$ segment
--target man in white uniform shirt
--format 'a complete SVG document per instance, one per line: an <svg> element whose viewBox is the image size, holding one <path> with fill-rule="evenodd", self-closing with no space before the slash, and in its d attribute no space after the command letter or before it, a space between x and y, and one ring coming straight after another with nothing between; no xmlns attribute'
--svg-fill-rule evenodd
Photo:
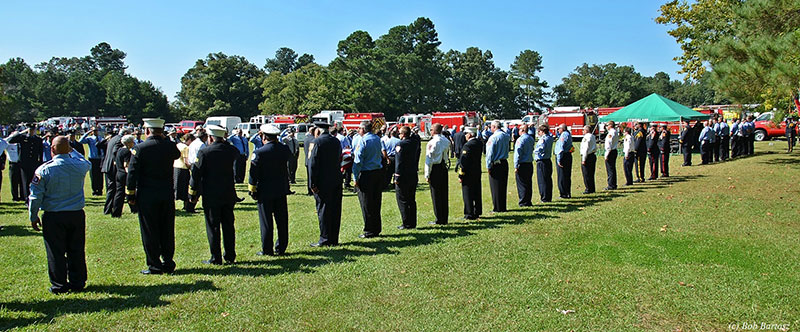
<svg viewBox="0 0 800 332"><path fill-rule="evenodd" d="M622 154L624 159L623 164L624 168L624 172L626 180L625 186L633 185L633 172L634 164L636 159L636 155L633 143L632 129L630 127L626 127L624 130L623 149Z"/></svg>
<svg viewBox="0 0 800 332"><path fill-rule="evenodd" d="M443 159L449 157L450 140L442 135L443 128L441 124L434 124L432 132L434 137L428 142L426 149L424 174L426 181L430 184L432 201L435 219L430 224L442 225L447 224L449 211L448 202L448 178L447 169Z"/></svg>
<svg viewBox="0 0 800 332"><path fill-rule="evenodd" d="M618 131L617 130L614 121L609 121L606 126L606 131L607 131L604 143L605 152L604 154L605 164L607 172L607 186L604 190L613 190L617 189L617 183L616 162L618 154L617 148L619 141Z"/></svg>
<svg viewBox="0 0 800 332"><path fill-rule="evenodd" d="M188 166L191 171L192 167L197 160L197 155L200 149L206 147L206 142L208 138L208 134L203 130L197 130L198 135L195 140L190 143L188 147L187 160L189 164ZM190 201L186 203L184 209L186 212L193 213L195 212L195 208L197 201L188 200ZM197 195L199 196L202 192L202 187L199 187Z"/></svg>
<svg viewBox="0 0 800 332"><path fill-rule="evenodd" d="M585 133L582 139L580 148L581 158L581 166L585 187L584 194L590 194L595 192L595 173L596 155L595 155L597 148L596 143L596 139L593 133L591 133L591 127L587 125L583 127Z"/></svg>

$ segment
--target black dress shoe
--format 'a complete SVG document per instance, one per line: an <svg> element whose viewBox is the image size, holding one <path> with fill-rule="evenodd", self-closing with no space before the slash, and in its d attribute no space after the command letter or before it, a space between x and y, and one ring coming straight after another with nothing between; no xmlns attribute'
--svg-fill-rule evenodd
<svg viewBox="0 0 800 332"><path fill-rule="evenodd" d="M222 262L219 262L211 260L203 260L202 263L205 264L218 265L222 265Z"/></svg>
<svg viewBox="0 0 800 332"><path fill-rule="evenodd" d="M272 252L266 252L260 251L255 254L258 256L271 256L275 254Z"/></svg>
<svg viewBox="0 0 800 332"><path fill-rule="evenodd" d="M436 221L432 221L427 224L434 225L446 225L446 223L437 223Z"/></svg>
<svg viewBox="0 0 800 332"><path fill-rule="evenodd" d="M273 256L284 256L288 255L284 252L283 252L278 251L274 252Z"/></svg>
<svg viewBox="0 0 800 332"><path fill-rule="evenodd" d="M158 270L157 270L146 269L141 271L141 274L146 275L158 275L163 274L163 272Z"/></svg>
<svg viewBox="0 0 800 332"><path fill-rule="evenodd" d="M415 228L415 227L401 225L397 227L397 229L402 230L416 229Z"/></svg>
<svg viewBox="0 0 800 332"><path fill-rule="evenodd" d="M606 191L616 190L618 188L606 187L603 189Z"/></svg>
<svg viewBox="0 0 800 332"><path fill-rule="evenodd" d="M359 238L365 239L368 238L373 238L379 236L376 234L370 234L364 233L359 235Z"/></svg>
<svg viewBox="0 0 800 332"><path fill-rule="evenodd" d="M67 293L71 290L67 287L55 287L53 286L48 289L50 293L55 294L62 294Z"/></svg>
<svg viewBox="0 0 800 332"><path fill-rule="evenodd" d="M567 199L571 198L571 195L563 195L559 197L563 199Z"/></svg>
<svg viewBox="0 0 800 332"><path fill-rule="evenodd" d="M243 202L245 199L245 197L240 197L242 198L237 197L236 200L236 202Z"/></svg>

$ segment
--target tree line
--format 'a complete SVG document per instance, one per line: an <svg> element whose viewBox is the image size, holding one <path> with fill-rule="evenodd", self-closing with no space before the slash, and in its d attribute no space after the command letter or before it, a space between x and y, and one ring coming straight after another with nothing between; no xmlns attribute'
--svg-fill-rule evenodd
<svg viewBox="0 0 800 332"><path fill-rule="evenodd" d="M198 61L181 77L181 88L172 104L168 104L166 96L149 82L140 80L125 73L124 52L103 42L92 48L90 55L80 58L54 58L31 68L19 57L0 65L0 123L37 120L53 116L109 116L124 115L133 121L152 116L174 121L220 115L236 115L245 119L257 114L313 114L324 109L340 109L350 112L382 112L392 120L405 113L429 113L435 111L475 110L493 118L517 118L529 112L539 112L554 106L612 107L626 105L654 91L689 106L721 101L710 87L708 80L686 81L671 80L663 71L650 78L637 73L633 67L608 64L579 66L552 89L539 75L543 68L541 55L533 50L522 50L507 70L495 66L492 51L471 47L464 50L443 51L433 21L422 17L409 24L396 26L374 40L366 31L355 31L338 43L335 58L326 65L316 63L313 55L297 53L288 47L281 48L260 67L241 56L213 53Z"/></svg>

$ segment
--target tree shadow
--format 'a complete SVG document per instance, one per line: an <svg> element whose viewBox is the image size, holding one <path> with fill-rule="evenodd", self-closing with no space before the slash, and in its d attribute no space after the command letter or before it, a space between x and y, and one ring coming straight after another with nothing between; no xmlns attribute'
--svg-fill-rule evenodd
<svg viewBox="0 0 800 332"><path fill-rule="evenodd" d="M31 227L27 226L11 225L3 226L3 228L0 232L0 237L11 236L38 236L42 233L33 231Z"/></svg>
<svg viewBox="0 0 800 332"><path fill-rule="evenodd" d="M0 301L0 306L6 310L11 311L38 313L39 317L33 318L0 319L0 329L8 329L18 327L23 327L39 323L49 323L58 317L70 314L76 314L111 311L115 312L144 307L157 307L170 304L169 301L162 300L162 296L173 295L202 291L214 291L218 290L211 281L199 280L192 283L176 283L147 286L141 285L88 285L84 292L80 294L62 294L46 300L34 300L30 302L10 302ZM94 294L101 295L112 295L97 299L78 298Z"/></svg>
<svg viewBox="0 0 800 332"><path fill-rule="evenodd" d="M2 202L4 203L0 203L0 214L12 214L21 213L27 211L27 208L24 202Z"/></svg>
<svg viewBox="0 0 800 332"><path fill-rule="evenodd" d="M763 161L759 162L767 165L788 166L792 168L800 168L800 158L782 157L780 158L776 158Z"/></svg>

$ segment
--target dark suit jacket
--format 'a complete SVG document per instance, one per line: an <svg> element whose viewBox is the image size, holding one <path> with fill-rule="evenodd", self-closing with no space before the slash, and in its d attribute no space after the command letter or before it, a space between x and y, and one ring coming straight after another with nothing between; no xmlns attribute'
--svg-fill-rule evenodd
<svg viewBox="0 0 800 332"><path fill-rule="evenodd" d="M309 153L308 161L309 165L310 183L312 187L316 187L323 192L330 192L334 190L342 190L341 157L342 151L340 141L326 132L315 139L312 150Z"/></svg>
<svg viewBox="0 0 800 332"><path fill-rule="evenodd" d="M101 168L101 172L108 173L114 170L114 159L116 155L117 150L122 147L121 141L122 135L116 135L109 139L107 142L105 158L102 164Z"/></svg>
<svg viewBox="0 0 800 332"><path fill-rule="evenodd" d="M209 206L235 204L237 197L236 193L233 168L234 162L240 154L238 149L227 142L215 142L197 151L197 160L192 167L190 182L190 188L195 191L202 186L203 206Z"/></svg>
<svg viewBox="0 0 800 332"><path fill-rule="evenodd" d="M131 194L134 190L138 190L137 195L141 194L158 196L161 199L165 199L170 196L174 199L173 178L173 164L174 160L180 157L180 152L174 143L163 137L159 136L151 136L141 143L135 146L131 150L131 156L128 168L126 188L127 193ZM114 156L107 155L107 160L109 157L113 163Z"/></svg>
<svg viewBox="0 0 800 332"><path fill-rule="evenodd" d="M483 143L476 138L470 140L465 144L460 152L461 156L459 160L460 169L459 176L462 180L462 184L472 184L480 181L481 171L481 162L483 147Z"/></svg>
<svg viewBox="0 0 800 332"><path fill-rule="evenodd" d="M458 158L459 158L463 147L466 143L467 142L464 131L460 131L456 133L452 135L452 137L454 144L454 151L457 159Z"/></svg>
<svg viewBox="0 0 800 332"><path fill-rule="evenodd" d="M42 138L35 135L23 134L17 134L10 135L7 143L14 144L18 144L19 161L20 165L26 166L37 167L43 163L43 152L44 150Z"/></svg>
<svg viewBox="0 0 800 332"><path fill-rule="evenodd" d="M408 139L404 139L397 143L395 150L396 150L395 159L395 168L394 173L398 175L397 181L406 181L415 183L418 182L417 165L417 146L416 142L409 138Z"/></svg>
<svg viewBox="0 0 800 332"><path fill-rule="evenodd" d="M254 151L249 171L249 187L251 192L254 191L258 193L258 199L261 200L273 199L282 196L286 196L289 192L288 169L288 161L292 156L291 152L287 146L277 142L268 142L260 148Z"/></svg>

